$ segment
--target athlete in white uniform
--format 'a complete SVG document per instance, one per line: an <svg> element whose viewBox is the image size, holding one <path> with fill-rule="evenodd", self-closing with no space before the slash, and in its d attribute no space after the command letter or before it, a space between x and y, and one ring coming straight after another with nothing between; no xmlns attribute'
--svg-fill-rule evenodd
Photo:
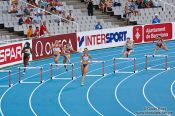
<svg viewBox="0 0 175 116"><path fill-rule="evenodd" d="M126 43L124 45L122 52L124 57L128 57L133 51L134 45L133 39L132 41L128 36Z"/></svg>
<svg viewBox="0 0 175 116"><path fill-rule="evenodd" d="M83 87L84 83L86 77L86 74L88 70L89 60L91 61L92 59L91 55L88 54L88 49L86 48L85 47L84 52L81 56L80 58L81 66L80 64L82 73L82 79L81 84Z"/></svg>
<svg viewBox="0 0 175 116"><path fill-rule="evenodd" d="M56 40L54 45L53 45L51 49L53 50L53 56L55 64L59 63L58 62L59 56L60 58L61 49L62 45Z"/></svg>

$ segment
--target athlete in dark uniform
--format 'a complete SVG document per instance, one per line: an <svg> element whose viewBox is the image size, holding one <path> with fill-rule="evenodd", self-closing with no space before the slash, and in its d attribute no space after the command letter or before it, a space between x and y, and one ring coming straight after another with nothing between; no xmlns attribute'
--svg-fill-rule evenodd
<svg viewBox="0 0 175 116"><path fill-rule="evenodd" d="M122 49L123 55L124 57L128 57L131 53L132 52L133 52L134 43L133 40L131 40L128 36L126 43L124 44L123 51Z"/></svg>
<svg viewBox="0 0 175 116"><path fill-rule="evenodd" d="M24 46L22 51L23 57L23 62L24 66L25 68L26 67L30 58L30 53L31 55L32 51L30 47L30 43L28 42L26 42ZM26 69L24 68L24 70L23 74L25 74Z"/></svg>
<svg viewBox="0 0 175 116"><path fill-rule="evenodd" d="M65 44L62 50L63 56L63 64L66 64L67 60L69 63L70 64L71 64L70 57L70 53L72 52L76 52L70 44L67 44L66 46ZM66 66L66 65L64 65L64 66L66 70L67 72L68 70Z"/></svg>

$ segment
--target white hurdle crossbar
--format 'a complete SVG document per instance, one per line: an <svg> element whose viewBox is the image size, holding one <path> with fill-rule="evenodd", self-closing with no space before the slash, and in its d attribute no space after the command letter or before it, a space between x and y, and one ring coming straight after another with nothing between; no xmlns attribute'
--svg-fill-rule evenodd
<svg viewBox="0 0 175 116"><path fill-rule="evenodd" d="M166 70L170 69L168 66L168 55L145 55L146 60L145 63L145 69L148 70ZM164 68L160 69L162 68L154 68L148 67L148 58L150 57L154 57L152 58L156 57L165 58L165 64Z"/></svg>
<svg viewBox="0 0 175 116"><path fill-rule="evenodd" d="M114 73L134 73L138 72L136 69L136 58L113 58L114 64ZM133 72L131 71L132 72L126 71L121 71L117 70L117 66L116 61L119 60L124 60L133 61Z"/></svg>
<svg viewBox="0 0 175 116"><path fill-rule="evenodd" d="M11 76L11 72L13 71L9 70L0 70L1 73L8 73L8 85L0 85L0 87L11 87L12 85L12 83L11 79L12 81Z"/></svg>
<svg viewBox="0 0 175 116"><path fill-rule="evenodd" d="M92 77L96 77L105 76L105 74L104 65L105 61L91 61L89 62L96 63L102 63L102 74L97 75L99 74L95 75L96 74L92 75L88 74L86 76Z"/></svg>
<svg viewBox="0 0 175 116"><path fill-rule="evenodd" d="M67 79L69 78L62 78L56 79L58 78L53 77L53 66L72 66L72 81L74 78L74 64L50 64L50 77L51 81L53 79L59 80L64 79L62 80Z"/></svg>
<svg viewBox="0 0 175 116"><path fill-rule="evenodd" d="M39 69L40 73L40 82L41 84L43 81L42 77L43 67L18 67L18 82L21 83L39 83L39 82L25 82L21 81L21 77L20 70L23 69Z"/></svg>

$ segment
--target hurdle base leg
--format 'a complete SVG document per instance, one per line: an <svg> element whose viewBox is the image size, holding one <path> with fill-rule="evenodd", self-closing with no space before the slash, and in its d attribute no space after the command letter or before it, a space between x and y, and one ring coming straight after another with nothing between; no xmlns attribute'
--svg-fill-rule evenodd
<svg viewBox="0 0 175 116"><path fill-rule="evenodd" d="M12 87L13 85L14 84L9 84L9 87Z"/></svg>
<svg viewBox="0 0 175 116"><path fill-rule="evenodd" d="M45 81L43 80L41 81L39 82L42 83Z"/></svg>

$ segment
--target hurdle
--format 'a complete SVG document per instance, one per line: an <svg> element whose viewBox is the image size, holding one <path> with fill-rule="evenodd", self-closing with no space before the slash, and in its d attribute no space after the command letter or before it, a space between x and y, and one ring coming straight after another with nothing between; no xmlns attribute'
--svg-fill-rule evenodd
<svg viewBox="0 0 175 116"><path fill-rule="evenodd" d="M102 63L102 69L101 74L93 74L95 75L88 74L85 76L94 77L99 77L103 76L103 78L106 74L105 73L104 67L105 61L97 61L93 60L95 61L90 61L90 63Z"/></svg>
<svg viewBox="0 0 175 116"><path fill-rule="evenodd" d="M56 80L70 80L70 78L57 78L53 76L53 66L71 66L72 68L72 75L71 79L73 80L75 78L74 75L74 64L70 63L72 64L52 64L51 62L50 67L50 79L53 80L53 79Z"/></svg>
<svg viewBox="0 0 175 116"><path fill-rule="evenodd" d="M13 71L9 70L0 70L0 73L8 73L8 84L6 85L0 85L1 88L7 87L11 87L13 85L11 79L12 81L11 76L11 72Z"/></svg>
<svg viewBox="0 0 175 116"><path fill-rule="evenodd" d="M19 83L28 84L41 83L44 81L42 78L43 67L18 67L18 81ZM40 75L40 82L25 82L22 80L21 79L21 74L20 73L21 69L39 69Z"/></svg>
<svg viewBox="0 0 175 116"><path fill-rule="evenodd" d="M145 70L168 70L171 68L169 67L168 66L168 55L145 55L145 60L146 58L145 63ZM149 64L148 59L148 58L152 57L155 58L153 57L165 58L165 63L164 68L156 68L148 67L148 62Z"/></svg>
<svg viewBox="0 0 175 116"><path fill-rule="evenodd" d="M136 69L136 58L113 58L114 67L113 71L114 69L114 73L137 73L138 71ZM133 63L133 71L121 71L117 70L117 63L115 63L119 60L121 60L132 61Z"/></svg>

